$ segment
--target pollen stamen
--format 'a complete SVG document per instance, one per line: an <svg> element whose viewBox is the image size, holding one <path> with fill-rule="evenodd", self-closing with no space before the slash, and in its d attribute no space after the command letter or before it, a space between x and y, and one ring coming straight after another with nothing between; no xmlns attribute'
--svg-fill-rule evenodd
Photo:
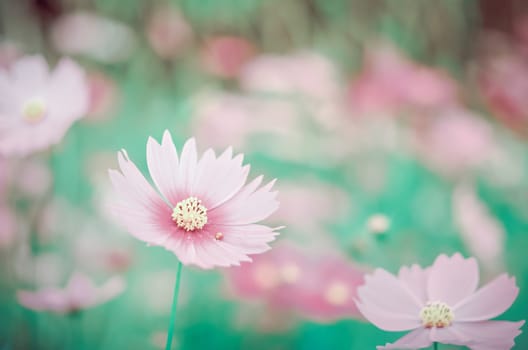
<svg viewBox="0 0 528 350"><path fill-rule="evenodd" d="M454 318L454 314L452 310L446 303L437 301L433 302L429 302L421 309L420 313L420 317L422 321L422 325L426 328L442 328L450 326Z"/></svg>
<svg viewBox="0 0 528 350"><path fill-rule="evenodd" d="M202 205L200 200L195 197L190 197L177 203L173 211L172 215L172 219L178 226L186 231L193 231L198 230L203 228L207 222L207 211L206 207Z"/></svg>

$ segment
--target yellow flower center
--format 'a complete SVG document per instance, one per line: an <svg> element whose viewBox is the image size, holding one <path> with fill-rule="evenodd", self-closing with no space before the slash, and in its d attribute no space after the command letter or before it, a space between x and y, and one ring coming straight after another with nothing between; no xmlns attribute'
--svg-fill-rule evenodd
<svg viewBox="0 0 528 350"><path fill-rule="evenodd" d="M177 203L173 211L172 215L172 219L178 226L186 231L193 231L198 230L203 228L207 222L207 209L202 205L200 200L195 197L190 197Z"/></svg>
<svg viewBox="0 0 528 350"><path fill-rule="evenodd" d="M22 113L23 116L26 121L32 123L36 123L42 120L46 114L47 108L45 101L41 98L33 98L27 101L24 105Z"/></svg>
<svg viewBox="0 0 528 350"><path fill-rule="evenodd" d="M433 302L429 302L421 309L420 313L420 317L422 321L423 326L427 328L442 328L450 326L454 318L454 314L450 307L445 303L437 301Z"/></svg>

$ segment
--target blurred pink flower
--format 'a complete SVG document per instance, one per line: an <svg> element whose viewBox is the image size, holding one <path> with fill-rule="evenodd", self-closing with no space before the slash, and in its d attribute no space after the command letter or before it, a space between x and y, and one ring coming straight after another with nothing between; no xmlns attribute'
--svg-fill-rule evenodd
<svg viewBox="0 0 528 350"><path fill-rule="evenodd" d="M106 18L90 12L79 11L75 13L71 13L63 16L54 22L51 33L52 42L56 49L60 52L67 55L82 55L103 63L113 63L126 61L133 53L136 46L136 42L133 31L125 25L112 19Z"/></svg>
<svg viewBox="0 0 528 350"><path fill-rule="evenodd" d="M389 47L379 47L368 52L365 58L366 63L363 71L352 83L350 90L351 103L353 110L363 113L378 113L397 112L403 108L428 108L454 105L456 101L457 89L454 81L445 74L432 68L422 66L407 59L394 49Z"/></svg>
<svg viewBox="0 0 528 350"><path fill-rule="evenodd" d="M341 92L338 76L335 66L329 59L315 52L303 51L288 55L264 55L258 56L244 67L241 73L240 80L241 85L247 90L294 96L307 97L313 100L320 101L333 101Z"/></svg>
<svg viewBox="0 0 528 350"><path fill-rule="evenodd" d="M214 74L224 78L232 78L238 75L239 72L243 67L255 54L255 49L251 43L247 39L231 36L220 36L209 39L206 43L202 53L202 59L207 70Z"/></svg>
<svg viewBox="0 0 528 350"><path fill-rule="evenodd" d="M511 53L497 55L480 64L477 73L477 81L481 92L494 117L516 132L524 136L528 136L528 64L525 58L517 54Z"/></svg>
<svg viewBox="0 0 528 350"><path fill-rule="evenodd" d="M325 253L308 252L292 245L282 243L267 254L256 257L253 263L245 264L227 271L230 290L235 297L239 298L260 300L265 302L274 309L298 313L303 317L321 322L330 322L347 317L358 317L359 313L354 301L357 287L363 283L363 271L355 265L343 258L335 256L335 252Z"/></svg>
<svg viewBox="0 0 528 350"><path fill-rule="evenodd" d="M413 331L393 343L378 347L378 349L412 349L429 347L434 342L466 346L473 350L500 349L510 349L514 344L514 338L521 333L519 329L525 322L489 321L508 309L517 297L519 291L514 279L505 274L501 275L483 287L477 290L479 279L478 265L474 258L464 259L459 253L449 257L442 255L438 256L431 267L424 269L417 265L401 268L397 277L382 269L375 270L373 274L365 276L365 284L358 288L359 299L357 305L362 314L377 327L387 331Z"/></svg>
<svg viewBox="0 0 528 350"><path fill-rule="evenodd" d="M357 295L357 287L363 284L363 279L364 271L351 262L343 258L333 255L320 256L313 261L311 270L305 272L305 277L299 283L298 293L294 300L301 314L311 319L317 320L320 322L331 322L345 318L357 318L361 316L355 302Z"/></svg>
<svg viewBox="0 0 528 350"><path fill-rule="evenodd" d="M115 82L109 77L101 72L90 72L87 77L90 95L88 112L85 120L94 121L99 121L106 120L113 116L116 109L119 98L119 91Z"/></svg>
<svg viewBox="0 0 528 350"><path fill-rule="evenodd" d="M170 6L157 6L150 16L146 30L148 41L154 52L160 57L164 59L171 60L179 56L189 43L192 37L192 29L183 16L178 10Z"/></svg>
<svg viewBox="0 0 528 350"><path fill-rule="evenodd" d="M495 147L492 128L483 118L470 111L461 109L449 109L441 112L428 121L423 130L419 130L416 147L418 153L427 165L439 172L446 175L455 175L471 171L488 159Z"/></svg>
<svg viewBox="0 0 528 350"><path fill-rule="evenodd" d="M282 243L274 248L270 253L257 256L251 264L245 263L240 265L227 271L231 291L236 297L250 299L261 299L270 301L271 305L279 308L284 307L292 309L293 305L292 303L294 296L291 288L299 283L300 279L305 278L304 274L308 260L306 255L293 245Z"/></svg>
<svg viewBox="0 0 528 350"><path fill-rule="evenodd" d="M278 233L272 228L255 223L266 218L278 208L279 204L275 199L277 192L270 192L275 180L258 189L262 181L262 175L244 186L249 172L249 165L242 166L243 155L234 156L230 147L217 158L211 149L207 150L202 157L198 159L195 140L190 138L185 144L179 158L169 131L164 132L161 146L151 137L147 144L147 161L150 174L161 195L156 192L130 160L124 150L118 156L121 173L115 170L109 172L116 194L113 211L133 236L149 244L162 246L171 251L185 264L193 264L203 268L237 265L242 261L252 261L247 255L261 253L269 249L268 243L273 240Z"/></svg>
<svg viewBox="0 0 528 350"><path fill-rule="evenodd" d="M20 57L21 53L17 45L13 43L8 41L0 42L0 69L6 69Z"/></svg>
<svg viewBox="0 0 528 350"><path fill-rule="evenodd" d="M502 258L503 258L505 238L505 231L502 225L492 214L486 206L478 197L474 185L464 183L457 186L453 194L453 214L454 220L458 227L462 238L471 254L475 256L483 265L489 271L495 272L495 270L503 265Z"/></svg>
<svg viewBox="0 0 528 350"><path fill-rule="evenodd" d="M104 303L116 297L124 291L125 287L125 281L120 277L114 277L98 288L87 276L79 273L74 273L64 289L52 288L45 288L35 292L27 291L17 291L18 302L27 308L37 311L49 311L57 313L72 313L91 308Z"/></svg>
<svg viewBox="0 0 528 350"><path fill-rule="evenodd" d="M73 122L83 116L87 111L88 93L83 70L75 63L68 59L62 59L51 73L46 62L41 56L23 57L10 67L9 71L0 71L0 154L22 156L33 152L42 150L60 141Z"/></svg>
<svg viewBox="0 0 528 350"><path fill-rule="evenodd" d="M287 101L275 99L262 99L229 93L213 91L207 91L198 95L194 100L195 108L193 122L193 129L198 138L206 141L208 146L219 147L226 144L230 144L236 147L248 147L253 138L263 135L272 135L277 138L281 136L290 140L293 138L292 134L298 130L297 123L297 113L294 106ZM280 152L284 153L286 147L277 147ZM266 144L268 150L270 145Z"/></svg>

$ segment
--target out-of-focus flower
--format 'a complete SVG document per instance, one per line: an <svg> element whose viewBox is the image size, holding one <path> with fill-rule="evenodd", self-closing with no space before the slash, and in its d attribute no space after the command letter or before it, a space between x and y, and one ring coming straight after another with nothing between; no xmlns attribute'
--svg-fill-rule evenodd
<svg viewBox="0 0 528 350"><path fill-rule="evenodd" d="M295 312L304 317L321 322L330 322L347 317L358 317L359 315L355 302L357 286L363 283L363 271L355 265L343 258L335 256L335 252L319 254L312 252L303 251L289 244L282 244L268 254L258 256L252 264L245 264L227 271L231 292L238 298L263 301L273 308L291 313Z"/></svg>
<svg viewBox="0 0 528 350"><path fill-rule="evenodd" d="M299 283L301 279L309 278L305 274L308 270L306 265L309 263L307 257L298 249L289 244L281 244L273 249L270 253L258 256L254 260L251 264L245 263L240 266L227 271L230 284L230 289L236 297L248 299L260 299L270 301L271 305L279 308L283 307L287 307L291 309L294 305L292 303L293 297L292 288Z"/></svg>
<svg viewBox="0 0 528 350"><path fill-rule="evenodd" d="M94 307L104 303L116 297L124 291L125 287L125 281L120 277L113 277L101 286L97 287L87 276L79 273L74 273L64 289L52 288L46 288L34 292L28 291L17 291L18 302L27 308L37 311L49 311L57 313L73 313Z"/></svg>
<svg viewBox="0 0 528 350"><path fill-rule="evenodd" d="M132 55L136 45L136 41L132 30L128 27L121 23L111 19L102 17L89 12L78 12L66 15L57 20L53 26L51 35L52 41L57 50L64 54L71 55L82 55L104 63L113 63L125 61Z"/></svg>
<svg viewBox="0 0 528 350"><path fill-rule="evenodd" d="M362 113L374 114L379 113L396 113L405 108L430 108L448 106L455 104L457 91L454 81L442 72L415 63L408 60L391 47L378 47L366 54L366 65L363 71L352 83L350 90L351 105L353 110Z"/></svg>
<svg viewBox="0 0 528 350"><path fill-rule="evenodd" d="M159 6L153 10L149 18L146 30L148 41L154 52L160 57L167 60L171 60L179 56L189 43L192 37L192 29L183 16L178 10L170 6Z"/></svg>
<svg viewBox="0 0 528 350"><path fill-rule="evenodd" d="M294 139L292 134L298 130L297 121L297 113L295 107L287 101L276 99L259 99L241 95L212 91L208 91L198 95L194 101L195 107L193 129L198 138L207 142L208 146L217 147L230 143L236 147L248 147L251 139L263 135L267 136L271 135L278 137L282 136L289 139ZM280 147L281 154L285 152L285 147Z"/></svg>
<svg viewBox="0 0 528 350"><path fill-rule="evenodd" d="M237 265L242 261L252 261L247 255L261 253L269 249L268 243L273 240L278 233L272 228L256 223L266 218L278 208L279 204L275 198L277 193L270 191L275 181L259 188L262 181L262 176L245 185L250 166L242 166L243 155L233 156L232 148L228 149L218 157L210 148L198 159L195 140L190 138L185 144L179 157L169 132L165 131L161 145L151 137L147 144L147 161L150 174L161 195L156 192L130 160L124 150L118 156L120 171L110 170L110 177L116 193L113 210L132 235L148 244L162 246L174 253L182 263L196 265L203 268Z"/></svg>
<svg viewBox="0 0 528 350"><path fill-rule="evenodd" d="M504 250L505 232L503 227L498 220L493 217L486 206L478 197L473 186L469 184L463 183L456 188L453 194L453 214L455 222L459 228L461 236L471 254L475 256L484 266L487 270L493 272L498 268L503 265L502 258Z"/></svg>
<svg viewBox="0 0 528 350"><path fill-rule="evenodd" d="M62 59L51 73L46 62L40 55L22 58L10 67L9 71L0 71L0 154L7 155L26 155L32 152L39 151L59 142L74 121L82 117L86 113L88 100L88 93L83 70L75 63L68 59Z"/></svg>
<svg viewBox="0 0 528 350"><path fill-rule="evenodd" d="M491 126L482 118L470 111L459 109L451 109L443 111L431 119L427 125L419 131L416 144L417 152L422 158L425 163L435 170L443 174L450 175L462 174L474 169L483 163L490 155L496 146L494 140Z"/></svg>
<svg viewBox="0 0 528 350"><path fill-rule="evenodd" d="M525 58L517 54L511 52L506 54L500 54L485 61L480 65L477 74L478 83L482 94L493 114L497 119L516 132L524 136L528 136L528 64Z"/></svg>
<svg viewBox="0 0 528 350"><path fill-rule="evenodd" d="M257 57L246 65L241 73L240 80L242 86L248 90L255 91L287 95L300 95L309 97L315 100L332 100L335 96L339 95L340 89L338 82L337 73L334 65L326 58L314 52L307 51L285 56L275 55L262 55Z"/></svg>
<svg viewBox="0 0 528 350"><path fill-rule="evenodd" d="M0 69L6 69L20 57L21 53L18 46L11 42L5 41L0 44Z"/></svg>
<svg viewBox="0 0 528 350"><path fill-rule="evenodd" d="M202 53L202 58L206 69L216 75L225 78L232 78L238 75L239 72L243 67L255 54L255 49L251 43L247 40L239 37L227 36L220 36L218 37L210 38L206 43Z"/></svg>
<svg viewBox="0 0 528 350"><path fill-rule="evenodd" d="M525 322L489 321L504 312L512 305L519 292L514 279L504 274L477 290L479 279L478 265L474 258L464 259L459 253L449 257L442 255L438 256L431 267L424 269L417 265L401 268L397 277L382 269L375 270L373 274L365 276L365 285L358 288L359 299L357 305L362 314L377 327L387 331L413 331L393 343L378 347L378 349L412 349L429 347L434 342L466 346L473 350L492 349L510 349L514 344L514 338L521 333L519 329Z"/></svg>
<svg viewBox="0 0 528 350"><path fill-rule="evenodd" d="M312 264L310 271L304 271L304 278L299 281L298 293L295 297L295 302L300 313L304 316L322 322L331 322L345 318L359 318L360 314L355 304L355 300L357 297L357 287L363 283L363 278L364 272L354 264L346 259L334 256L319 256Z"/></svg>
<svg viewBox="0 0 528 350"><path fill-rule="evenodd" d="M108 76L100 72L92 72L87 75L89 89L90 93L89 106L86 120L93 121L99 121L106 120L112 116L116 109L120 97L118 88L115 82Z"/></svg>

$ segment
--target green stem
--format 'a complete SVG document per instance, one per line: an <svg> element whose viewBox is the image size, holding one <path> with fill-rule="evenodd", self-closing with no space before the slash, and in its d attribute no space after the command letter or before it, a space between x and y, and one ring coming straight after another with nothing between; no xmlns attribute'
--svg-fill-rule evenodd
<svg viewBox="0 0 528 350"><path fill-rule="evenodd" d="M176 316L176 311L178 299L180 285L182 265L180 261L178 264L174 289L172 305L171 310L171 315L169 325L166 345L165 350L170 350L171 348L174 331Z"/></svg>
<svg viewBox="0 0 528 350"><path fill-rule="evenodd" d="M434 342L433 344L433 348L434 350L438 350L439 346L438 348L438 342Z"/></svg>

